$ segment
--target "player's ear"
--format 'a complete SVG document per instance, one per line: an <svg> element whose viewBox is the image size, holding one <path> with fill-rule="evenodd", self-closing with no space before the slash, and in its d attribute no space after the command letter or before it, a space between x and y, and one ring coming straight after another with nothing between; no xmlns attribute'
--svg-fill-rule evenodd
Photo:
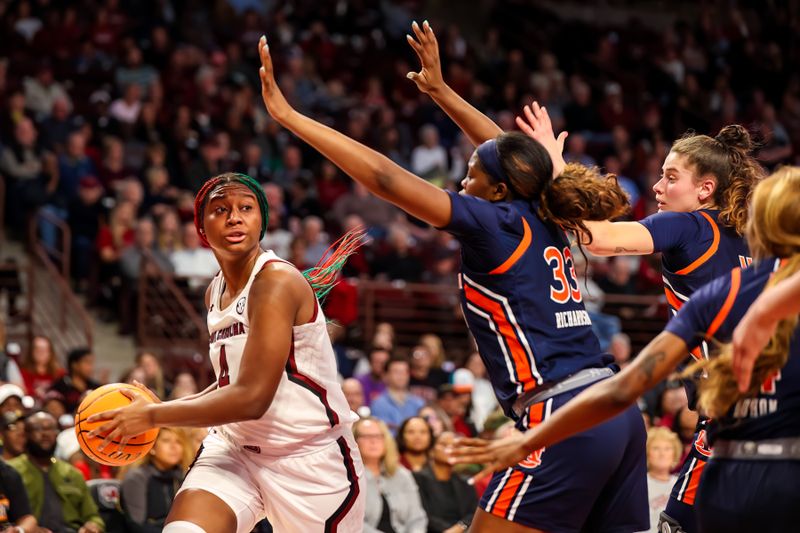
<svg viewBox="0 0 800 533"><path fill-rule="evenodd" d="M503 200L507 197L509 190L507 184L500 182L495 184L492 190L491 195L491 201L499 201Z"/></svg>
<svg viewBox="0 0 800 533"><path fill-rule="evenodd" d="M715 179L710 175L702 176L698 185L698 199L702 204L712 199L717 187L717 183Z"/></svg>

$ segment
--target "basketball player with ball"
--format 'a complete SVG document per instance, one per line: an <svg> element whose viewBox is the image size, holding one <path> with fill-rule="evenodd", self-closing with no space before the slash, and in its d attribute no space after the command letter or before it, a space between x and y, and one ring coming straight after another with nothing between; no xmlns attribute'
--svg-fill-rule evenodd
<svg viewBox="0 0 800 533"><path fill-rule="evenodd" d="M164 533L248 532L266 516L276 531L329 532L357 532L363 528L364 500L363 465L350 428L357 416L352 413L337 381L336 362L318 299L327 293L346 258L356 250L361 234L347 234L324 263L302 273L272 252L258 247L267 227L269 205L259 183L246 175L227 173L211 178L198 193L195 203L195 223L201 239L210 245L221 268L206 291L205 302L208 308L209 353L218 380L208 389L191 397L162 403L130 390L122 392L131 401L129 405L88 416L88 424L101 423L87 434L88 439L103 437L97 453L108 454L107 449L129 450L128 444L150 429L168 426L212 427L176 497L166 522Z"/></svg>

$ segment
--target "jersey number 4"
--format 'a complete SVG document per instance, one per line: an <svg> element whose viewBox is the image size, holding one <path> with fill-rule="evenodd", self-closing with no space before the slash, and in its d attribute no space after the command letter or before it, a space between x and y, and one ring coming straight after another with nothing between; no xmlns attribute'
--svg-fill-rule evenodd
<svg viewBox="0 0 800 533"><path fill-rule="evenodd" d="M566 303L571 299L577 303L582 302L582 296L577 282L577 278L574 267L574 260L570 249L566 247L561 251L552 245L544 249L544 260L552 267L554 279L554 283L550 288L550 296L553 301L560 304Z"/></svg>
<svg viewBox="0 0 800 533"><path fill-rule="evenodd" d="M229 384L230 380L229 375L229 371L226 352L225 346L224 344L220 346L219 363L220 367L220 371L218 379L218 387L223 387Z"/></svg>

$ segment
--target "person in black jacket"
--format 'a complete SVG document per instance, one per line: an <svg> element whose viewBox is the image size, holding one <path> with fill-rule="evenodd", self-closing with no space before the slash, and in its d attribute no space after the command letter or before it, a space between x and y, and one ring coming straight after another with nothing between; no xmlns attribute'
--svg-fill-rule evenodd
<svg viewBox="0 0 800 533"><path fill-rule="evenodd" d="M0 458L0 530L20 531L34 531L38 529L36 519L33 515L25 487L19 473Z"/></svg>
<svg viewBox="0 0 800 533"><path fill-rule="evenodd" d="M455 434L451 432L443 432L437 438L431 455L431 459L421 471L414 473L424 507L428 517L428 533L461 533L469 528L478 503L477 495L474 488L468 484L466 480L453 472L453 467L448 463L445 451L454 442Z"/></svg>
<svg viewBox="0 0 800 533"><path fill-rule="evenodd" d="M121 503L130 531L136 533L159 533L163 527L176 493L180 486L192 455L185 435L181 430L170 428L162 428L153 447L142 464L129 470L125 475L121 487Z"/></svg>

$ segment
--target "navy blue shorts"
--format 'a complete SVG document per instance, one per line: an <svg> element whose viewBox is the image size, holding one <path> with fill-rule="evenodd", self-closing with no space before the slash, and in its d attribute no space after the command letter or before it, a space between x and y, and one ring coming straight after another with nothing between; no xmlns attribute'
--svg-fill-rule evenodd
<svg viewBox="0 0 800 533"><path fill-rule="evenodd" d="M692 447L684 461L664 512L678 522L686 533L696 533L698 529L695 510L695 502L705 466L712 453L707 441L707 427L709 419L701 418L698 423L698 427L693 440Z"/></svg>
<svg viewBox="0 0 800 533"><path fill-rule="evenodd" d="M649 508L646 476L645 431L642 417L635 405L621 414L598 426L550 447L535 452L515 467L495 473L481 499L480 506L484 511L522 525L555 533L580 532L627 533L649 529ZM575 390L530 407L526 419L531 419L527 426L532 428L581 391Z"/></svg>
<svg viewBox="0 0 800 533"><path fill-rule="evenodd" d="M800 461L746 461L712 458L706 465L697 498L696 507L699 529L702 533L729 532L785 533L800 530Z"/></svg>

